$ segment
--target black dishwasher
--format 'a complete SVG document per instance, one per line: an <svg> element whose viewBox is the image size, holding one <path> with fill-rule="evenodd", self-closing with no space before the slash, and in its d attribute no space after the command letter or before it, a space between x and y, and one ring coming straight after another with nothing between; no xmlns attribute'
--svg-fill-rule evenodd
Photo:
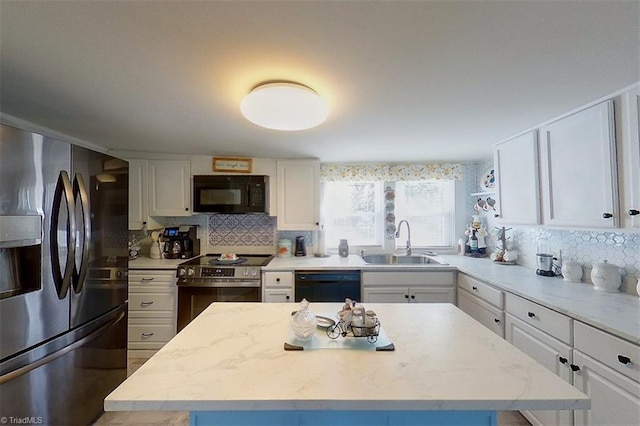
<svg viewBox="0 0 640 426"><path fill-rule="evenodd" d="M358 270L328 270L319 271L301 271L295 273L295 300L300 302L303 298L311 302L343 302L347 298L361 302L361 272Z"/></svg>

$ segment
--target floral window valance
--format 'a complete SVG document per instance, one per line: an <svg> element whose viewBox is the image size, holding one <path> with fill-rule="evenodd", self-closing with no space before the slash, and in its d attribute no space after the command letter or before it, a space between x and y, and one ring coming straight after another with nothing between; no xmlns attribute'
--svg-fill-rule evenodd
<svg viewBox="0 0 640 426"><path fill-rule="evenodd" d="M396 165L382 164L362 164L340 165L325 164L321 165L321 181L325 182L334 181L384 181L388 182L437 179L446 180L463 180L463 168L461 164L441 163L428 163L426 164L400 164Z"/></svg>

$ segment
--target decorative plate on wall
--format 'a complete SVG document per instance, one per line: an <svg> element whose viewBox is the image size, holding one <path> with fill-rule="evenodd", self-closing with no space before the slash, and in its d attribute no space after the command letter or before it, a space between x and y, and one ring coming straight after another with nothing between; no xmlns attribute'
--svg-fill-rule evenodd
<svg viewBox="0 0 640 426"><path fill-rule="evenodd" d="M492 168L488 170L482 175L482 176L480 180L480 186L482 190L487 191L493 191L495 188L495 182L496 184L494 169Z"/></svg>

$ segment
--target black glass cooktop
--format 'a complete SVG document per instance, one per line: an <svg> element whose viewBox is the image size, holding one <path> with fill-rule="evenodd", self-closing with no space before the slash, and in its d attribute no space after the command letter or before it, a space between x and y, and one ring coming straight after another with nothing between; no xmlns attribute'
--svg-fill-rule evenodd
<svg viewBox="0 0 640 426"><path fill-rule="evenodd" d="M182 264L179 266L192 266L196 265L203 266L219 265L230 266L266 266L273 257L273 255L263 254L237 254L238 259L232 260L220 260L221 254L207 254L194 259L193 259Z"/></svg>

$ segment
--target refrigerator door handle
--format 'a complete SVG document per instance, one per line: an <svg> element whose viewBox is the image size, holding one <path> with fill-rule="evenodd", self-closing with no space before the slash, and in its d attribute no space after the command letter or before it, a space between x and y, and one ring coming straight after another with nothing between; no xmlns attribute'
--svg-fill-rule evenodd
<svg viewBox="0 0 640 426"><path fill-rule="evenodd" d="M115 319L108 323L103 325L99 328L83 338L65 347L42 358L32 363L0 376L0 385L21 376L64 355L77 348L83 346L101 335L109 328L113 326L123 319L125 315L125 312L121 312Z"/></svg>
<svg viewBox="0 0 640 426"><path fill-rule="evenodd" d="M74 200L76 201L79 194L79 204L82 211L83 223L83 241L81 262L79 272L76 268L75 262L74 261L73 280L73 286L76 293L80 293L85 281L88 265L89 250L91 239L91 227L90 206L88 194L82 175L76 172L73 187Z"/></svg>
<svg viewBox="0 0 640 426"><path fill-rule="evenodd" d="M72 186L67 172L62 170L59 175L54 194L52 211L51 216L51 226L50 233L51 237L50 246L53 277L59 300L66 297L70 284L74 267L75 257L76 235L76 225L74 213L74 203ZM59 214L63 196L66 200L67 218L67 252L64 271L63 273L60 266L58 236Z"/></svg>

